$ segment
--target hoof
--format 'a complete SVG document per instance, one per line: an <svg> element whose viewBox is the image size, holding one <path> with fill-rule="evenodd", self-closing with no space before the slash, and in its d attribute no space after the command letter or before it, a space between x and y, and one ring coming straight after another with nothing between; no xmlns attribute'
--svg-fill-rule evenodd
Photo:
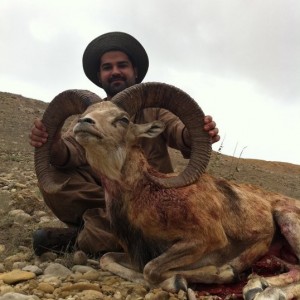
<svg viewBox="0 0 300 300"><path fill-rule="evenodd" d="M263 278L259 277L251 279L250 279L246 285L243 289L243 295L245 300L251 300L256 299L257 295L258 295L264 291L268 286L268 284Z"/></svg>
<svg viewBox="0 0 300 300"><path fill-rule="evenodd" d="M175 275L165 280L159 284L159 288L160 287L165 290L172 293L177 293L179 290L188 291L187 283L186 279L179 275Z"/></svg>
<svg viewBox="0 0 300 300"><path fill-rule="evenodd" d="M192 289L188 288L187 293L187 299L190 300L197 300L197 298L194 291Z"/></svg>
<svg viewBox="0 0 300 300"><path fill-rule="evenodd" d="M257 295L258 295L263 292L263 289L261 288L255 288L248 290L249 291L243 293L243 296L245 300L252 300L256 299Z"/></svg>
<svg viewBox="0 0 300 300"><path fill-rule="evenodd" d="M283 290L277 287L272 287L261 277L260 277L253 279L249 280L247 284L244 288L243 291L243 295L245 300L286 300L287 298L286 294L283 291Z"/></svg>
<svg viewBox="0 0 300 300"><path fill-rule="evenodd" d="M280 288L274 287L270 287L264 290L264 291L260 293L255 296L254 300L286 300L287 298L285 294Z"/></svg>

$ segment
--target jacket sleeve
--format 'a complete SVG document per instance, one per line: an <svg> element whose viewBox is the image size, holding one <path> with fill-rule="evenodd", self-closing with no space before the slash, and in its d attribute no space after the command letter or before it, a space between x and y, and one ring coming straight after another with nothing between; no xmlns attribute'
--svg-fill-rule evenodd
<svg viewBox="0 0 300 300"><path fill-rule="evenodd" d="M169 147L175 148L181 152L184 158L190 158L191 153L189 135L187 130L185 126L179 118L169 111L164 109L159 109L157 112L157 119L165 123L166 127L165 131L162 133Z"/></svg>

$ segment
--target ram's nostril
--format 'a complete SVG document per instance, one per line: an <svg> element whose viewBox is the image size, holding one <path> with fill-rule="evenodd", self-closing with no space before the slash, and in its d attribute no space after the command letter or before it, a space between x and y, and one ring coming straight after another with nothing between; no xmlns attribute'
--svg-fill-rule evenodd
<svg viewBox="0 0 300 300"><path fill-rule="evenodd" d="M95 121L93 119L89 118L81 118L77 121L80 123L84 123L95 124Z"/></svg>

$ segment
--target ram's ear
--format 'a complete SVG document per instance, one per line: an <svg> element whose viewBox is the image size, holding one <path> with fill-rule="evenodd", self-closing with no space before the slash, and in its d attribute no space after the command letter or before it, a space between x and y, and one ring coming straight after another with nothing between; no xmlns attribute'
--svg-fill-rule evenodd
<svg viewBox="0 0 300 300"><path fill-rule="evenodd" d="M136 128L135 127L136 133L136 137L140 137L153 138L157 136L163 132L165 128L165 124L163 122L159 121L154 121L149 123L143 124L135 124Z"/></svg>

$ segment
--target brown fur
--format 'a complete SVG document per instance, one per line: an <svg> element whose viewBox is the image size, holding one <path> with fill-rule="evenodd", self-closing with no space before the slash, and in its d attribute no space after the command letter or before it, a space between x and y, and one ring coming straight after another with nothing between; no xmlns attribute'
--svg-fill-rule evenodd
<svg viewBox="0 0 300 300"><path fill-rule="evenodd" d="M174 174L159 174L149 166L140 149L134 145L139 136L147 136L147 130L145 126L135 124L110 126L113 118L107 106L111 107L117 119L118 111L113 104L100 103L85 116L94 120L95 124L76 125L75 130L76 139L85 147L89 162L102 176L102 181L106 191L107 208L111 221L113 231L120 240L126 252L124 255L107 254L100 259L102 267L130 280L143 281L151 285L157 285L169 290L175 290L182 287L184 281L206 283L227 283L236 280L239 273L248 268L268 251L279 227L292 247L299 260L300 257L300 234L292 228L300 229L300 205L298 201L278 194L264 191L252 186L234 183L214 178L207 174L202 175L195 183L185 187L165 189L152 182L148 174L159 176L174 176ZM251 280L244 290L244 296L248 299L253 299L258 288L263 299L266 279ZM96 139L90 132L98 131L112 141L106 143L106 138ZM273 297L286 291L282 287L279 293L275 288L272 292ZM109 153L111 166L103 162L103 158L107 159ZM279 282L286 284L287 279L285 278ZM273 278L267 285L277 281ZM120 110L118 114L125 114ZM178 276L183 279L178 281ZM135 272L140 271L143 275Z"/></svg>

